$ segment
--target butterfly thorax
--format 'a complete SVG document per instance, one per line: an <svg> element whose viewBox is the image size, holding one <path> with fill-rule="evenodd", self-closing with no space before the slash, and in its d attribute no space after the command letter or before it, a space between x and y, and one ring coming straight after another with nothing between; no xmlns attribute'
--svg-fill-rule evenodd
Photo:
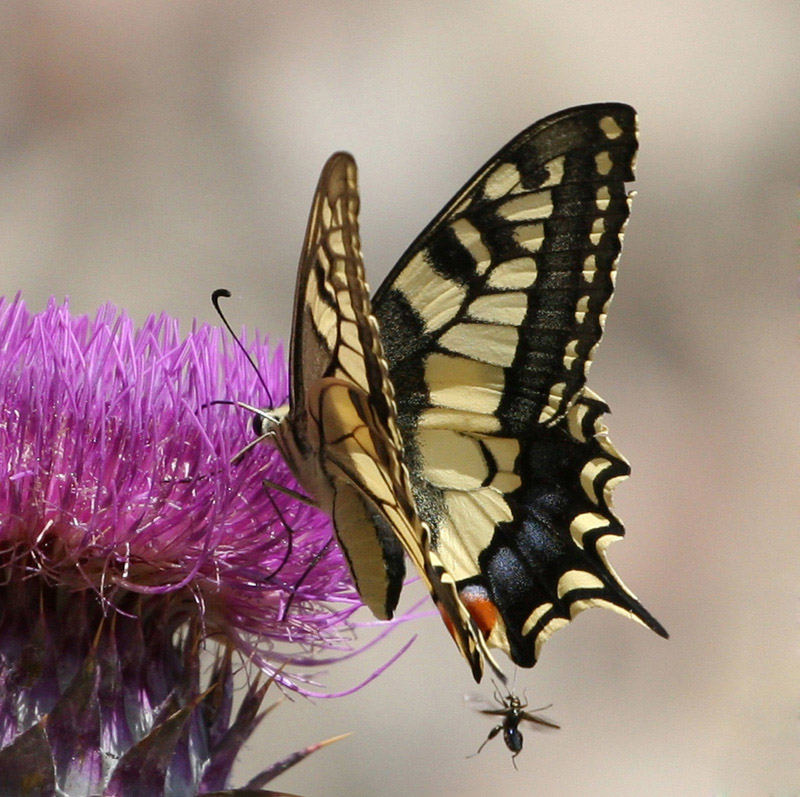
<svg viewBox="0 0 800 797"><path fill-rule="evenodd" d="M298 408L298 411L292 410L286 413L274 426L272 432L274 443L302 488L314 504L328 514L331 514L334 495L334 491L330 476L320 464L321 450L317 426L313 423L308 423L308 414L306 408Z"/></svg>

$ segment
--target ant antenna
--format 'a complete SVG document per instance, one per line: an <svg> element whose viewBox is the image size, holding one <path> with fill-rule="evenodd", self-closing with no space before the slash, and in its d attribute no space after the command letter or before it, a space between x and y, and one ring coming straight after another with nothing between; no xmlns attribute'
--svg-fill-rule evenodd
<svg viewBox="0 0 800 797"><path fill-rule="evenodd" d="M492 682L494 689L493 697L497 703L503 705L505 701L501 690L496 681L492 678ZM513 695L513 691L509 692L509 696Z"/></svg>
<svg viewBox="0 0 800 797"><path fill-rule="evenodd" d="M269 389L259 369L251 355L244 346L240 339L234 331L220 307L219 301L221 297L230 298L232 295L230 291L226 289L216 289L212 294L211 298L212 304L223 323L231 335L236 344L245 356L253 368L267 395L270 406L274 403Z"/></svg>

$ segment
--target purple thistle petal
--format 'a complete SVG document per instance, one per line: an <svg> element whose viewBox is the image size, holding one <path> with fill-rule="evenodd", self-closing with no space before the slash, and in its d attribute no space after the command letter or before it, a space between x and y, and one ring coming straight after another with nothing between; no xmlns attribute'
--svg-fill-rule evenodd
<svg viewBox="0 0 800 797"><path fill-rule="evenodd" d="M6 477L0 481L0 784L17 773L4 774L4 760L31 765L21 783L41 784L41 792L195 794L224 786L235 754L264 713L258 713L265 689L252 686L237 716L233 717L233 656L256 665L280 684L306 695L334 696L311 690L309 675L287 674L285 667L318 667L354 655L354 612L362 606L326 516L278 489L265 490L264 481L297 491L298 485L275 449L261 444L236 457L253 438L249 415L236 402L267 405L266 389L229 338L217 329L197 324L182 338L175 319L151 316L139 329L111 305L101 308L94 318L71 316L67 303L50 302L44 313L31 314L19 298L0 301L0 466ZM282 358L257 337L245 343L278 403L287 397L287 380ZM207 676L201 674L199 652L208 638L218 642L223 652Z"/></svg>
<svg viewBox="0 0 800 797"><path fill-rule="evenodd" d="M235 467L230 460L252 437L246 411L212 402L245 398L256 404L267 401L261 384L220 330L198 325L182 340L176 322L164 316L149 318L139 330L112 307L103 307L94 319L70 316L67 304L50 303L43 314L31 315L20 300L0 302L0 461L9 477L0 486L0 545L7 552L36 570L57 584L79 590L89 587L115 607L114 589L146 595L190 590L192 600L201 607L209 632L233 636L258 656L267 641L310 647L347 647L338 630L360 604L337 546L323 547L332 535L327 517L275 490L267 496L262 479L298 489L278 454L267 445L254 447ZM258 339L248 346L277 399L286 397L285 368ZM297 587L308 566L319 554L319 560Z"/></svg>

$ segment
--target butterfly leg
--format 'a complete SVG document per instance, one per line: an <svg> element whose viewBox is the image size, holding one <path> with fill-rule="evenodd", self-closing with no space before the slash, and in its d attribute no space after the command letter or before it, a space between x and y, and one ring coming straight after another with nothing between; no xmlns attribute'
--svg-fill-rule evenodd
<svg viewBox="0 0 800 797"><path fill-rule="evenodd" d="M279 484L268 479L263 479L262 484L267 490L274 489L309 506L316 508L319 507L318 503L311 498L297 491Z"/></svg>
<svg viewBox="0 0 800 797"><path fill-rule="evenodd" d="M303 582L327 551L333 541L331 536L315 555L310 563L303 573L293 586L288 599L280 615L279 620L281 622L285 621L296 594Z"/></svg>

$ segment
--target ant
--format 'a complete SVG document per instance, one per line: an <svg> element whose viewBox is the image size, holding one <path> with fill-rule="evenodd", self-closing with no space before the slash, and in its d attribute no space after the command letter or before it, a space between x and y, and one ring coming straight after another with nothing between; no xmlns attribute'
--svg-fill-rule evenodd
<svg viewBox="0 0 800 797"><path fill-rule="evenodd" d="M549 728L558 729L559 725L525 710L529 704L522 700L511 691L504 697L495 683L494 698L501 708L491 709L481 709L480 713L493 716L503 716L503 721L491 729L486 739L480 746L474 755L478 755L486 744L502 731L505 744L512 753L512 764L517 768L515 759L522 749L523 745L523 736L519 728L521 722L526 721ZM550 705L534 709L534 711L546 710Z"/></svg>

